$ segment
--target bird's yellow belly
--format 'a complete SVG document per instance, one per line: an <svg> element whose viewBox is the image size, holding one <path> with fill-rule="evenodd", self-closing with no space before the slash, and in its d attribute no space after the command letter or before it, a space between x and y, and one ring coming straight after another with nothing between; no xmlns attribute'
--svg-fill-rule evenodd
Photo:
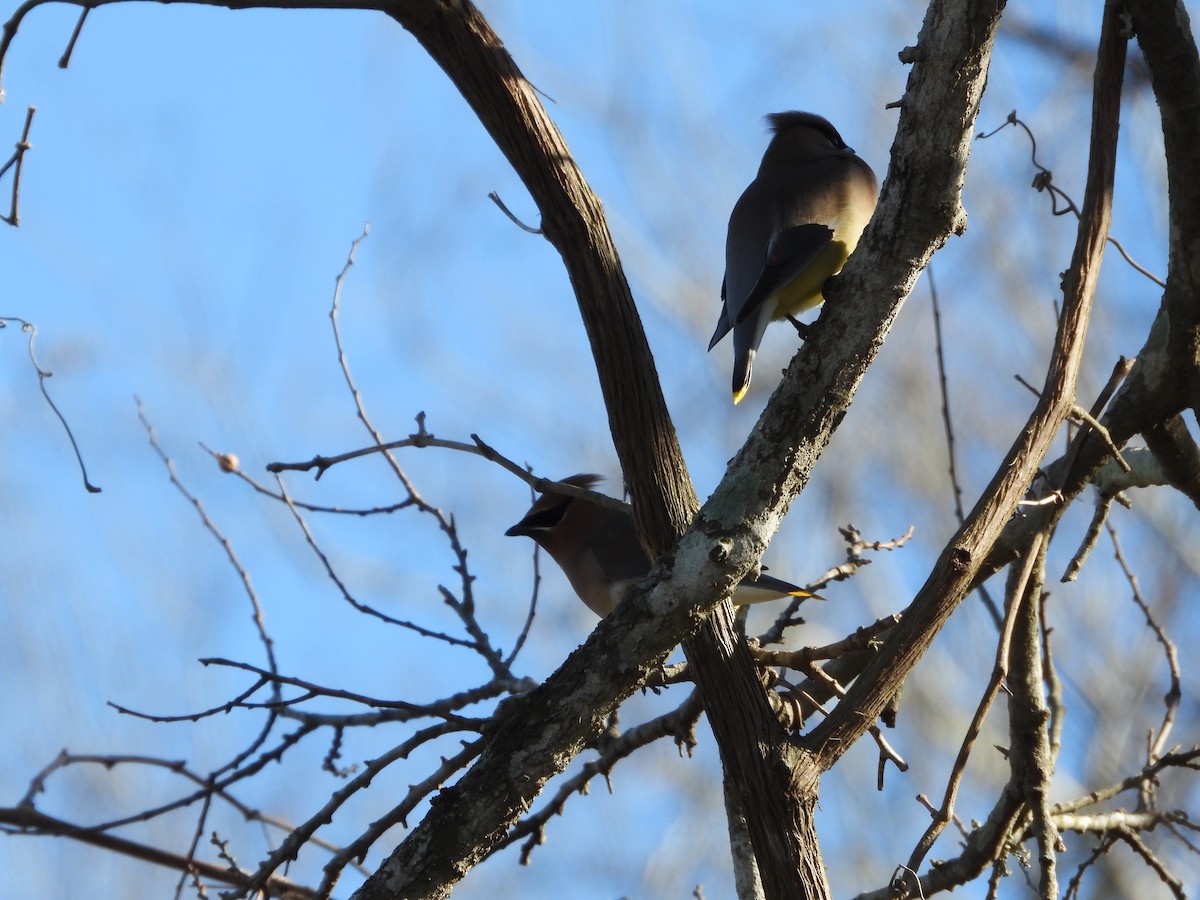
<svg viewBox="0 0 1200 900"><path fill-rule="evenodd" d="M845 243L835 240L829 244L794 278L781 287L771 298L775 307L771 317L775 321L810 309L825 301L821 291L828 278L838 273L850 255L850 249Z"/></svg>

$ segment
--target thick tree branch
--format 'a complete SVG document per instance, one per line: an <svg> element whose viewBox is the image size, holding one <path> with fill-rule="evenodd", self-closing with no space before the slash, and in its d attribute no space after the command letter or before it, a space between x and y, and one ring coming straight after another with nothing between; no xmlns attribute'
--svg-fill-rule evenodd
<svg viewBox="0 0 1200 900"><path fill-rule="evenodd" d="M388 11L411 31L456 84L531 192L542 213L542 231L563 257L591 344L613 436L643 543L653 557L673 546L698 507L658 381L651 354L601 208L534 93L477 11L467 2L426 3L416 14L408 3ZM761 866L768 896L780 897L792 889L798 868L796 841L791 840L796 801L787 789L790 770L779 730L740 636L735 632L730 605L725 601L704 621L680 608L677 630L655 625L657 633L672 635L671 643L698 630L685 645L724 759L735 777L743 805L759 814L748 823L759 853L776 864ZM710 610L727 590L714 583L707 588ZM402 868L393 856L374 882ZM637 680L622 686L614 702L626 695L645 673L634 669ZM659 660L669 644L652 653Z"/></svg>
<svg viewBox="0 0 1200 900"><path fill-rule="evenodd" d="M424 3L418 14L406 3L388 11L411 31L456 84L531 192L542 213L542 231L563 257L590 341L609 418L609 423L643 543L654 558L676 544L698 507L658 381L651 353L600 206L535 94L477 11L467 2ZM797 870L824 875L819 859L804 863L792 834L796 814L811 818L812 808L799 812L788 788L791 751L773 715L741 637L735 631L729 603L712 608L726 590L713 581L706 592L711 613L705 620L681 619L687 626L675 639L699 630L684 643L725 763L734 776L743 806L756 812L749 822L768 897L780 897L792 890Z"/></svg>
<svg viewBox="0 0 1200 900"><path fill-rule="evenodd" d="M563 139L532 88L478 10L466 0L398 1L383 4L384 11L409 30L457 87L530 192L542 215L541 231L562 256L589 337L615 443L643 542L658 553L672 546L698 507L659 383L652 356L599 201L583 177Z"/></svg>
<svg viewBox="0 0 1200 900"><path fill-rule="evenodd" d="M1200 178L1196 178L1200 167L1200 60L1186 8L1182 0L1131 0L1128 4L1134 29L1150 70L1152 84L1161 113L1166 155L1170 217L1170 240L1167 283L1162 305L1170 320L1167 350L1174 390L1163 391L1200 414Z"/></svg>
<svg viewBox="0 0 1200 900"><path fill-rule="evenodd" d="M870 664L832 715L817 727L806 742L820 753L823 767L831 766L874 720L926 650L934 636L973 585L974 579L1030 484L1055 435L1074 405L1075 384L1109 222L1118 128L1120 88L1125 54L1125 39L1120 32L1120 3L1106 3L1096 73L1090 163L1077 241L1071 265L1064 281L1064 306L1042 395L1028 422L959 532L948 543L928 578L879 655Z"/></svg>
<svg viewBox="0 0 1200 900"><path fill-rule="evenodd" d="M1043 540L1035 540L1028 550L1032 566L1028 569L1029 577L1020 584L1014 584L1009 594L1009 603L1020 603L1016 628L1011 646L1008 685L1012 691L1009 703L1009 759L1013 782L1018 788L1030 817L1038 845L1039 895L1044 900L1058 900L1057 862L1060 840L1051 815L1050 787L1054 766L1049 733L1050 712L1045 701L1045 676L1042 657L1041 610L1045 577L1045 561L1049 535L1045 534Z"/></svg>
<svg viewBox="0 0 1200 900"><path fill-rule="evenodd" d="M1190 21L1183 3L1172 0L1137 0L1128 4L1138 42L1150 68L1152 83L1163 121L1169 190L1169 261L1167 283L1160 309L1131 371L1101 420L1116 446L1121 447L1136 434L1168 427L1181 411L1190 408L1196 413L1200 391L1195 388L1200 359L1195 351L1200 311L1200 59ZM1084 489L1109 456L1104 442L1091 434L1085 438L1060 489L1063 498L1062 511ZM1013 560L1034 529L1030 519L1014 518L975 579L979 582ZM1195 501L1189 461L1183 460L1170 477L1182 477L1181 488ZM1147 437L1161 448L1164 431Z"/></svg>
<svg viewBox="0 0 1200 900"><path fill-rule="evenodd" d="M1176 416L1164 422L1145 429L1143 433L1149 448L1162 469L1168 483L1187 496L1200 509L1200 450L1181 416Z"/></svg>
<svg viewBox="0 0 1200 900"><path fill-rule="evenodd" d="M754 565L790 502L806 481L817 456L847 408L854 391L922 265L959 223L958 198L974 119L1001 3L934 3L927 20L906 103L893 178L881 205L882 224L863 242L877 268L857 286L877 300L838 316L836 302L829 306L835 325L822 329L800 357L739 460L751 465L747 476L726 480L689 536L655 570L659 583L650 595L636 595L602 623L587 644L500 729L494 748L446 795L378 874L378 895L365 888L360 896L423 895L445 889L473 863L477 841L489 842L520 805L502 793L504 780L520 779L507 789L532 796L545 778L557 771L644 673L677 640L697 628L699 607L710 610L730 584ZM713 684L707 685L706 702L723 748L721 729L751 724L778 781L792 767L795 750L767 717L761 690L745 691L746 681L734 679L727 708L743 713L741 722L712 709ZM597 341L584 293L613 276L605 260L576 267L568 260L605 385L616 348L607 343L628 341L628 333ZM622 453L623 403L643 404L645 384L608 404L636 514L650 505L639 469ZM505 148L543 209L543 228L552 242L561 234L566 247L582 233L574 218L550 211L522 168L521 154ZM706 652L745 667L740 643L723 620L718 640L706 642ZM428 4L422 14L437 21L435 36L420 38L430 48L448 39L436 29L453 27L448 14L431 12ZM483 105L503 111L514 103L525 116L536 99L530 94L517 100L494 97ZM776 839L786 854L796 830L812 838L811 822L799 821ZM795 795L804 797L810 811L815 802L815 778L796 786ZM639 514L642 535L655 550L665 546ZM489 126L497 140L522 139L499 123ZM820 865L812 839L801 853L803 862ZM552 196L573 196L554 180L546 186ZM463 91L489 91L489 82L471 80ZM556 179L576 176L551 159ZM639 445L660 455L663 447L639 437ZM567 717L573 708L574 722L554 723L551 711ZM531 119L535 138L550 125ZM655 614L651 623L639 607L643 599ZM526 729L540 735L532 754ZM763 774L763 768L737 774L737 778ZM665 516L678 530L679 515ZM743 732L740 743L755 747Z"/></svg>

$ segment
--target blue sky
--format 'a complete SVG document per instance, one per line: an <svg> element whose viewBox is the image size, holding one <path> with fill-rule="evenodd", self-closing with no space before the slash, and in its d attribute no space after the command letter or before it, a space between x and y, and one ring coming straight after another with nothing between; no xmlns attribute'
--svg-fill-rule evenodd
<svg viewBox="0 0 1200 900"><path fill-rule="evenodd" d="M463 440L472 432L545 476L597 470L620 484L586 342L559 258L545 241L514 228L486 197L495 190L518 217L537 224L530 197L448 81L404 30L379 14L218 10L129 3L93 11L67 71L55 66L76 19L74 8L49 6L28 15L6 61L0 135L15 142L29 104L38 106L22 186L21 227L0 234L5 287L0 314L34 321L49 388L72 427L100 495L84 493L68 441L40 396L19 332L0 331L0 670L10 688L0 714L13 745L0 784L7 805L58 751L156 754L209 769L249 742L260 720L246 712L195 725L154 725L116 715L106 700L151 713L184 713L218 704L246 686L245 678L196 664L200 656L263 662L246 598L220 547L171 485L136 416L136 394L182 477L231 542L256 586L284 672L367 693L430 700L485 677L477 661L366 621L344 607L287 512L218 470L196 443L239 454L246 471L265 481L264 464L339 452L366 444L338 369L327 313L351 241L372 224L344 288L341 322L352 368L375 422L391 438L408 435L420 410L437 436ZM795 347L789 328L770 332L750 398L727 407L728 348L703 353L717 310L725 220L766 145L762 114L797 107L827 114L882 178L906 72L895 53L915 40L923 4L853 0L831 13L825 4L619 4L485 3L482 8L529 79L552 99L549 110L606 208L701 497L717 483ZM921 281L828 455L766 556L774 574L802 581L841 561L840 523L881 541L917 527L909 549L880 557L811 618L815 644L908 603L953 524L933 360L927 279ZM1074 227L1033 190L1025 140L1012 128L975 146L965 196L970 228L935 258L967 503L982 489L1031 403L1012 373L1040 382ZM730 884L711 740L704 725L695 759L658 746L570 804L526 869L504 852L464 881L459 896L547 895L568 876L582 897L728 895ZM995 645L986 615L974 604L957 615L911 685L913 731L897 740L915 769L875 794L872 749L857 748L824 787L825 850L837 896L879 886L921 833L917 792L937 796ZM471 555L484 624L502 647L519 633L530 589L530 547L501 536L528 505L524 485L481 460L428 449L401 457L422 493L455 516ZM360 599L437 628L454 627L435 590L454 579L444 539L417 515L309 522ZM1014 108L1038 131L1040 157L1063 188L1080 197L1085 173L1090 69L1075 70L1002 33L978 125L990 131ZM1053 590L1065 633L1062 659L1082 685L1103 677L1108 652L1134 663L1157 652L1129 606L1122 578L1104 550L1078 585ZM1196 542L1194 511L1161 491L1118 517L1144 589L1185 646L1198 637L1185 599L1196 591L1197 566L1173 549ZM1114 231L1143 265L1165 272L1165 190L1152 96L1131 86L1126 98ZM27 897L77 895L74 869L131 897L164 897L172 874L57 840L0 840L0 871L8 889ZM1080 393L1089 404L1118 354L1136 354L1159 292L1108 257ZM135 769L60 772L38 806L69 818L92 822L175 795L177 782ZM1131 719L1121 733L1073 696L1064 784L1127 770L1149 720ZM318 770L326 746L313 741L242 792L244 801L298 822L340 783ZM539 613L518 670L544 678L594 623L547 563ZM319 483L293 475L288 488L310 502L373 507L401 498L385 467L370 459L331 470ZM330 840L347 840L451 744L415 758L332 825ZM1097 26L1093 3L1063 2L1038 8L1039 24L1090 49ZM186 815L132 835L182 847L195 825ZM228 816L219 825L253 863L263 851L258 834ZM397 732L354 736L345 758L365 758L398 741ZM631 699L622 724L667 708L678 696ZM1150 662L1131 695L1161 695L1162 665ZM1066 517L1060 567L1087 521L1086 509ZM895 821L894 834L862 836L862 817ZM1197 709L1189 698L1176 735L1194 741ZM984 795L966 794L963 817L986 814ZM307 881L323 861L314 853L292 871ZM980 753L978 777L997 778L998 761Z"/></svg>

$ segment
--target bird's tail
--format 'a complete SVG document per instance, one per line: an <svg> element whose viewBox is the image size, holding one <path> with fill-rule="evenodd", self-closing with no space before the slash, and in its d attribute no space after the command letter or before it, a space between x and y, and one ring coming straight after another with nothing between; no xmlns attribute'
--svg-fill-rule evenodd
<svg viewBox="0 0 1200 900"><path fill-rule="evenodd" d="M775 600L789 596L806 599L826 600L822 596L780 579L761 573L756 579L742 583L734 593L733 600L734 604L740 606Z"/></svg>
<svg viewBox="0 0 1200 900"><path fill-rule="evenodd" d="M748 391L751 379L755 350L751 348L746 350L744 354L735 354L732 381L733 404L739 403Z"/></svg>

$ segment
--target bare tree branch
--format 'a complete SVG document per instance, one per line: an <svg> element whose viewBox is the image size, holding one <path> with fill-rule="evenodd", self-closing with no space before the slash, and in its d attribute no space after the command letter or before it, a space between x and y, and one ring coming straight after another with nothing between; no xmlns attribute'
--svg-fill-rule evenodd
<svg viewBox="0 0 1200 900"><path fill-rule="evenodd" d="M55 818L28 807L0 808L0 822L19 828L24 833L58 835L176 870L193 874L238 887L246 887L250 881L244 874L228 867L189 858L90 828L78 826ZM265 885L279 900L307 900L318 896L316 891L293 883L281 877L273 876Z"/></svg>

